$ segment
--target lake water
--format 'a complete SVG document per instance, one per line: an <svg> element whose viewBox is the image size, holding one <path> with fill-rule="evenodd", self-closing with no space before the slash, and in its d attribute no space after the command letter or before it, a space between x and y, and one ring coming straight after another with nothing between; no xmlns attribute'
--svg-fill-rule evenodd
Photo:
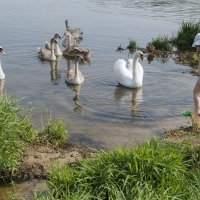
<svg viewBox="0 0 200 200"><path fill-rule="evenodd" d="M33 108L33 121L38 128L49 115L58 118L62 118L69 126L71 141L94 147L104 147L108 148L118 145L129 145L136 142L146 140L155 135L160 135L164 130L183 125L188 122L180 114L186 110L193 110L192 90L197 77L192 76L188 67L177 65L171 60L165 63L155 60L151 63L141 62L144 69L144 81L142 89L132 90L119 86L113 71L114 62L119 58L129 59L128 51L118 52L116 50L120 43L126 47L131 39L136 40L138 47L143 47L155 37L166 35L171 36L176 33L182 21L196 20L199 13L200 2L192 0L167 0L93 0L45 0L41 1L37 0L0 0L1 9L0 16L1 31L0 36L0 45L5 48L6 55L1 57L2 66L6 76L4 87L7 95L18 97L25 97L21 102L26 106ZM67 86L65 82L67 65L67 61L64 57L59 59L57 69L53 69L48 62L42 62L37 56L37 46L43 46L56 32L62 35L65 30L64 22L67 18L71 27L81 27L83 34L83 40L79 46L91 49L92 55L91 62L79 66L86 79L82 86L74 88ZM80 98L75 101L76 90Z"/></svg>

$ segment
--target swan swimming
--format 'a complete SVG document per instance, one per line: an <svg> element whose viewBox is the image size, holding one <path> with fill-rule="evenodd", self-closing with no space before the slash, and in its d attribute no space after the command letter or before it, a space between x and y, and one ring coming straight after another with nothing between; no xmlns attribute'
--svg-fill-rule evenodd
<svg viewBox="0 0 200 200"><path fill-rule="evenodd" d="M50 42L51 46L51 50L49 50L44 47L45 48L39 48L38 46L38 57L43 60L54 61L56 60L55 51L54 49L55 45L55 40L53 37Z"/></svg>
<svg viewBox="0 0 200 200"><path fill-rule="evenodd" d="M71 84L78 85L83 83L84 81L84 77L80 70L78 68L78 63L83 60L83 57L81 56L77 56L75 59L75 70L71 69L69 69L67 73L67 77L65 81L66 83Z"/></svg>
<svg viewBox="0 0 200 200"><path fill-rule="evenodd" d="M133 59L129 59L128 61L128 65L127 62L123 59L119 59L115 62L114 67L114 71L117 77L119 83L124 86L130 88L138 88L142 87L143 81L143 69L142 65L138 62L140 57L143 62L144 58L144 55L142 51L136 51L134 55L133 54Z"/></svg>

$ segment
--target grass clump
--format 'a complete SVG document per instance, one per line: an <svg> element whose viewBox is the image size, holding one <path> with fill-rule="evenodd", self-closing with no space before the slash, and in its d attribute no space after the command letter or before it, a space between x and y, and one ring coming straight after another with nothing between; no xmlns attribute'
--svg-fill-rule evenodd
<svg viewBox="0 0 200 200"><path fill-rule="evenodd" d="M200 32L200 22L188 21L190 22L182 22L182 24L177 33L176 37L174 37L173 42L175 46L176 46L178 50L182 51L187 50L195 50L192 46L194 39L196 35L196 34Z"/></svg>
<svg viewBox="0 0 200 200"><path fill-rule="evenodd" d="M127 148L118 148L113 151L100 153L98 156L93 158L62 167L58 166L53 169L50 174L50 180L47 182L51 192L48 196L42 198L47 199L51 196L65 200L67 195L80 194L85 195L86 199L108 199L112 200L141 199L191 199L198 199L200 195L200 170L190 165L190 160L191 156L187 153L187 149L181 145L156 139L154 139L149 142L147 142L138 147L129 149Z"/></svg>
<svg viewBox="0 0 200 200"><path fill-rule="evenodd" d="M129 46L128 44L127 49L130 49L128 50L132 51L136 50L137 46L137 44L135 40L130 40L129 42Z"/></svg>
<svg viewBox="0 0 200 200"><path fill-rule="evenodd" d="M150 46L151 44L154 48L155 46L155 50L167 51L171 51L172 50L172 46L171 41L167 36L158 36L157 38L153 38L151 42L150 41Z"/></svg>
<svg viewBox="0 0 200 200"><path fill-rule="evenodd" d="M38 134L38 138L36 139L40 142L39 143L49 144L47 143L53 144L57 146L58 146L64 143L69 134L66 128L66 127L65 123L61 120L55 119L50 119L47 123L43 130Z"/></svg>
<svg viewBox="0 0 200 200"><path fill-rule="evenodd" d="M18 164L20 160L24 150L27 143L31 141L35 138L36 132L33 128L28 118L28 117L20 115L21 107L19 104L19 102L15 100L11 100L11 98L5 97L1 98L0 99L0 172L9 172L14 170Z"/></svg>

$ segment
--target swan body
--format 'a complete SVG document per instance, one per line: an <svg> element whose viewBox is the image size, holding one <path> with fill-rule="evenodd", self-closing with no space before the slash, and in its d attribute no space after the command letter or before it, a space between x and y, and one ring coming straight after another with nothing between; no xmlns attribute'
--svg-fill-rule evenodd
<svg viewBox="0 0 200 200"><path fill-rule="evenodd" d="M38 56L39 58L44 60L55 61L56 59L54 47L55 43L55 40L52 38L50 42L51 46L51 50L49 50L44 47L45 48L39 48L38 46Z"/></svg>
<svg viewBox="0 0 200 200"><path fill-rule="evenodd" d="M62 45L65 49L65 50L69 50L67 49L72 48L76 46L77 44L76 40L75 39L69 31L66 31L63 36L63 40Z"/></svg>
<svg viewBox="0 0 200 200"><path fill-rule="evenodd" d="M70 48L67 50L63 51L63 55L69 57L74 58L78 56L82 56L84 60L89 60L91 56L91 51L88 49L87 49L80 47L73 47L75 48Z"/></svg>
<svg viewBox="0 0 200 200"><path fill-rule="evenodd" d="M138 62L139 58L144 59L144 55L143 52L139 51L135 51L137 52L133 55L133 59L129 59L128 62L128 63L123 59L119 59L115 62L114 67L114 71L117 77L119 83L124 86L130 88L138 88L142 87L143 81L143 69L142 65Z"/></svg>
<svg viewBox="0 0 200 200"><path fill-rule="evenodd" d="M61 39L61 36L57 33L56 33L53 38L54 38L55 43L54 48L54 52L55 56L62 56L63 54L58 44L58 43L57 39ZM45 48L51 51L51 44L46 41L45 44Z"/></svg>
<svg viewBox="0 0 200 200"><path fill-rule="evenodd" d="M0 80L4 80L5 79L5 75L2 68L1 63L1 59L0 61ZM0 54L5 54L5 53L2 47L0 45Z"/></svg>
<svg viewBox="0 0 200 200"><path fill-rule="evenodd" d="M78 85L83 83L84 81L84 77L80 70L78 68L78 63L81 61L79 60L83 58L79 56L78 56L75 61L75 69L73 70L74 69L69 69L67 73L66 83L71 84Z"/></svg>
<svg viewBox="0 0 200 200"><path fill-rule="evenodd" d="M69 27L68 22L68 20L65 20L66 30L69 31L72 36L76 39L81 39L82 38L82 34L83 34L80 28L79 27L75 28L73 28Z"/></svg>

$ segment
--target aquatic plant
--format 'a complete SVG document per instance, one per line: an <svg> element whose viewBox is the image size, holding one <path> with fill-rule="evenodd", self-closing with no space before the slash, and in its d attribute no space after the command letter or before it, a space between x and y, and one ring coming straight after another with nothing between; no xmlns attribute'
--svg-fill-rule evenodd
<svg viewBox="0 0 200 200"><path fill-rule="evenodd" d="M191 21L187 22L182 22L181 26L178 31L176 35L172 39L173 43L177 48L177 49L181 51L188 50L194 50L196 49L192 47L193 42L196 34L200 32L200 21L196 22L194 21Z"/></svg>
<svg viewBox="0 0 200 200"><path fill-rule="evenodd" d="M156 51L157 50L166 51L170 51L172 50L172 46L171 41L168 36L159 36L157 37L152 39L152 40L148 45L148 46L150 45L154 47Z"/></svg>
<svg viewBox="0 0 200 200"><path fill-rule="evenodd" d="M116 148L115 150L107 152L103 152L93 158L68 165L63 167L57 166L51 171L48 183L51 193L43 199L50 199L47 197L52 196L61 199L66 199L66 195L71 195L79 193L88 195L88 199L116 199L120 200L131 199L194 199L198 200L200 193L200 170L194 166L190 165L190 161L193 154L189 154L186 147L180 144L154 139L153 139L149 142L147 142L137 147L127 148Z"/></svg>
<svg viewBox="0 0 200 200"><path fill-rule="evenodd" d="M128 50L132 51L136 50L137 46L137 44L135 40L130 40L129 42L129 46L128 44L127 49L130 49Z"/></svg>

